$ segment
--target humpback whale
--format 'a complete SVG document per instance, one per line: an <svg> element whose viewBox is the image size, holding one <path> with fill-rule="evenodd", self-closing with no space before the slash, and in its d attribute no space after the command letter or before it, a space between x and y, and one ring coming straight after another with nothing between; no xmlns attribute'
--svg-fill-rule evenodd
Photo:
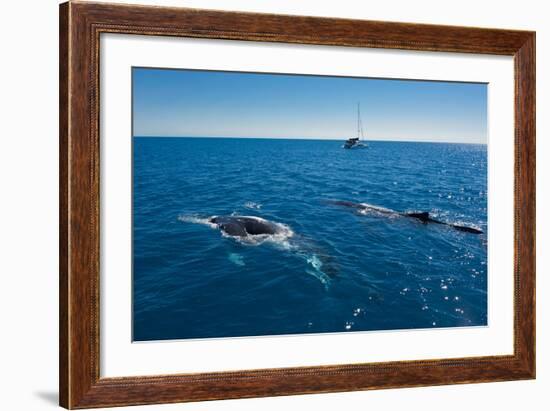
<svg viewBox="0 0 550 411"><path fill-rule="evenodd" d="M196 216L181 216L177 219L184 222L203 224L219 230L226 236L231 237L243 245L257 246L266 242L275 245L303 259L307 264L306 273L315 277L327 288L332 279L336 276L339 270L332 257L325 252L312 241L302 236L296 236L290 227L284 224L254 216L232 215L212 216L204 218ZM229 253L229 259L233 264L245 266L243 258L240 254Z"/></svg>
<svg viewBox="0 0 550 411"><path fill-rule="evenodd" d="M482 234L483 231L474 227L450 223L435 219L430 216L429 212L400 212L393 210L364 203L359 203L343 200L337 200L335 201L329 201L330 204L361 210L363 211L368 210L374 211L382 214L395 215L415 219L425 224L432 223L451 227L458 231L476 234Z"/></svg>
<svg viewBox="0 0 550 411"><path fill-rule="evenodd" d="M279 225L258 217L240 216L214 216L209 219L209 222L216 225L219 229L230 236L243 237L261 235L272 235L282 233L284 228Z"/></svg>

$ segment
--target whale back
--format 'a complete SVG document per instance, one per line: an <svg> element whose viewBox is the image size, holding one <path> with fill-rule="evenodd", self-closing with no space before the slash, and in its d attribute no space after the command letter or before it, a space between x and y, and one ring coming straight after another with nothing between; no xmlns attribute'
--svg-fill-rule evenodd
<svg viewBox="0 0 550 411"><path fill-rule="evenodd" d="M326 202L334 205L352 208L362 208L362 205L358 203L353 202L344 200L327 200Z"/></svg>
<svg viewBox="0 0 550 411"><path fill-rule="evenodd" d="M247 233L245 229L242 225L237 222L233 221L226 221L218 223L218 225L219 229L231 236L236 236L243 237L247 235Z"/></svg>
<svg viewBox="0 0 550 411"><path fill-rule="evenodd" d="M277 227L273 224L267 221L250 217L234 216L220 216L211 218L209 222L216 224L219 228L221 230L227 234L233 236L244 237L248 235L264 235L266 234L271 235L277 233Z"/></svg>
<svg viewBox="0 0 550 411"><path fill-rule="evenodd" d="M429 217L429 212L412 212L410 213L409 213L404 214L409 217L415 218L423 222L427 222L431 220L430 215Z"/></svg>
<svg viewBox="0 0 550 411"><path fill-rule="evenodd" d="M244 226L244 228L248 234L252 235L256 235L269 234L269 235L276 234L276 227L268 222L251 218L241 218L239 219Z"/></svg>
<svg viewBox="0 0 550 411"><path fill-rule="evenodd" d="M243 225L239 223L236 219L225 217L214 217L210 219L210 222L216 224L220 230L231 236L236 236L243 237L247 235L247 233Z"/></svg>
<svg viewBox="0 0 550 411"><path fill-rule="evenodd" d="M482 234L483 232L482 230L474 227L457 225L453 224L452 227L457 230L462 232L466 232L474 234Z"/></svg>

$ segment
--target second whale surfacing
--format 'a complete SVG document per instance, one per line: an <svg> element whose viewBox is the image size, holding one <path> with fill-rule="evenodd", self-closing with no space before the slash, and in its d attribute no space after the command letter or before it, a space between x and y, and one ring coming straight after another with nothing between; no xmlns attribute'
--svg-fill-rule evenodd
<svg viewBox="0 0 550 411"><path fill-rule="evenodd" d="M361 211L374 211L383 214L412 218L417 220L425 224L431 223L448 226L458 231L476 234L483 234L482 230L475 227L465 225L461 225L442 221L432 218L428 212L400 212L382 207L372 205L365 203L359 203L343 200L335 200L331 201L326 201L330 204L357 209Z"/></svg>

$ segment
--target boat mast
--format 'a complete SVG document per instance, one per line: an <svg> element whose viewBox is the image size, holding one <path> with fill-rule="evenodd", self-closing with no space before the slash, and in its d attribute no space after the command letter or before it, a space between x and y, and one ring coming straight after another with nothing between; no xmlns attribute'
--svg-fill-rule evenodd
<svg viewBox="0 0 550 411"><path fill-rule="evenodd" d="M358 101L357 108L357 137L359 140L360 136L360 132L361 128L360 121L360 104Z"/></svg>

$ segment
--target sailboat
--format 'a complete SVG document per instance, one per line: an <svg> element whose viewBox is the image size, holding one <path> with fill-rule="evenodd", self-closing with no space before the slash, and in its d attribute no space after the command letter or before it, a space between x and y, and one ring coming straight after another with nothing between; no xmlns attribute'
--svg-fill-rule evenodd
<svg viewBox="0 0 550 411"><path fill-rule="evenodd" d="M363 129L360 112L360 103L358 103L357 108L357 137L348 138L342 147L346 149L359 148L366 148L367 144L361 141L361 137L364 139Z"/></svg>

